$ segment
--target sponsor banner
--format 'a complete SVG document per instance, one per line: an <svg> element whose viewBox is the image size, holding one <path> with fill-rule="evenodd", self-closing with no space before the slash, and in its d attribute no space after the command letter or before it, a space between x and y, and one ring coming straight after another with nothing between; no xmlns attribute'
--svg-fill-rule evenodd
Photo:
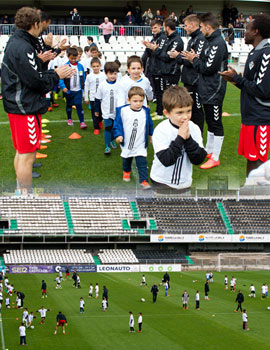
<svg viewBox="0 0 270 350"><path fill-rule="evenodd" d="M140 271L139 267L141 266L137 265L97 265L97 272L104 272L102 273L109 272L138 272Z"/></svg>
<svg viewBox="0 0 270 350"><path fill-rule="evenodd" d="M9 273L27 274L34 273L53 273L54 271L54 270L53 266L41 265L20 265L16 266L9 266Z"/></svg>
<svg viewBox="0 0 270 350"><path fill-rule="evenodd" d="M96 272L96 265L68 265L68 266L70 273L74 273L73 272L75 268L78 273L85 272ZM59 271L66 272L67 265L58 265L53 267L54 269L53 273L54 272L58 273Z"/></svg>
<svg viewBox="0 0 270 350"><path fill-rule="evenodd" d="M181 270L181 264L154 264L150 265L140 265L140 272L180 272Z"/></svg>
<svg viewBox="0 0 270 350"><path fill-rule="evenodd" d="M208 234L192 235L194 234L186 235L180 235L182 234L176 235L165 234L163 235L151 235L151 242L156 243L182 243L180 242L187 243L224 243L270 243L270 235L251 234L243 235L245 234L238 235L240 234L225 234L227 235L219 234Z"/></svg>

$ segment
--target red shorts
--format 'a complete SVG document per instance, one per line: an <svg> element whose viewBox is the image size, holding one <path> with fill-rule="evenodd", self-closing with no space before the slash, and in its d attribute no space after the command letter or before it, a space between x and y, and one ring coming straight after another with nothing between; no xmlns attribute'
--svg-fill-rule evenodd
<svg viewBox="0 0 270 350"><path fill-rule="evenodd" d="M58 326L64 326L66 321L65 320L62 320L58 321Z"/></svg>
<svg viewBox="0 0 270 350"><path fill-rule="evenodd" d="M260 126L255 126L245 125L241 124L240 136L239 141L238 150L238 154L243 155L247 159L251 161L261 160L262 162L266 162L268 158L268 154L270 138L270 125Z"/></svg>
<svg viewBox="0 0 270 350"><path fill-rule="evenodd" d="M46 289L42 289L42 293L46 293Z"/></svg>
<svg viewBox="0 0 270 350"><path fill-rule="evenodd" d="M70 276L70 275L69 271L67 274L66 272L66 276Z"/></svg>
<svg viewBox="0 0 270 350"><path fill-rule="evenodd" d="M12 139L15 150L17 150L19 154L30 153L34 152L40 148L41 130L41 114L35 115L26 115L12 114L8 114L10 124Z"/></svg>

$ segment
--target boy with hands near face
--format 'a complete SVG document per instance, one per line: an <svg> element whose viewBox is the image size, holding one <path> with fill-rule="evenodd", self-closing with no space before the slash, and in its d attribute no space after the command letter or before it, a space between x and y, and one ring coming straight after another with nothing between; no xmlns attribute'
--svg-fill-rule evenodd
<svg viewBox="0 0 270 350"><path fill-rule="evenodd" d="M186 88L178 86L174 86L166 90L163 95L164 114L168 119L162 122L155 128L153 136L154 158L150 175L153 184L156 189L168 190L171 189L177 190L178 194L182 190L186 190L192 185L192 164L198 165L203 162L207 154L203 146L201 132L198 126L191 121L191 114L193 101Z"/></svg>

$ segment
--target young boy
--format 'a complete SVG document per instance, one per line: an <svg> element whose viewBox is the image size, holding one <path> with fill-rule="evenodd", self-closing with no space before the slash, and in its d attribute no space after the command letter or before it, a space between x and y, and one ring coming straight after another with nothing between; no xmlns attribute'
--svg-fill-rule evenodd
<svg viewBox="0 0 270 350"><path fill-rule="evenodd" d="M67 54L69 62L65 63L70 66L75 68L76 72L72 77L60 80L59 83L60 88L63 90L63 94L66 100L66 107L67 119L68 117L67 123L69 126L73 126L72 115L72 106L75 105L80 123L80 128L83 129L87 128L87 126L84 122L84 113L82 105L82 93L84 88L85 76L84 69L82 65L78 61L78 53L77 49L72 47L68 49Z"/></svg>
<svg viewBox="0 0 270 350"><path fill-rule="evenodd" d="M26 329L24 325L24 323L21 323L19 328L20 340L20 345L27 345L26 340Z"/></svg>
<svg viewBox="0 0 270 350"><path fill-rule="evenodd" d="M200 310L200 298L199 289L198 291L197 289L195 298L196 304L196 310Z"/></svg>
<svg viewBox="0 0 270 350"><path fill-rule="evenodd" d="M224 280L224 284L226 291L228 288L228 279L227 275L225 275Z"/></svg>
<svg viewBox="0 0 270 350"><path fill-rule="evenodd" d="M250 292L249 297L255 298L256 296L255 291L255 287L252 283L250 286Z"/></svg>
<svg viewBox="0 0 270 350"><path fill-rule="evenodd" d="M149 109L143 106L145 94L142 88L137 86L131 88L128 93L128 105L117 108L115 121L113 131L116 142L121 143L121 155L123 162L123 181L129 182L133 157L135 157L137 167L139 175L139 181L143 190L151 188L148 182L147 153L148 139L150 135L150 142L153 131L153 123L151 118Z"/></svg>
<svg viewBox="0 0 270 350"><path fill-rule="evenodd" d="M35 314L32 312L31 312L28 317L28 321L27 328L34 328L34 326L32 325L34 318L35 318L37 317L33 315Z"/></svg>
<svg viewBox="0 0 270 350"><path fill-rule="evenodd" d="M84 313L84 311L85 303L83 297L81 297L80 300L80 313Z"/></svg>
<svg viewBox="0 0 270 350"><path fill-rule="evenodd" d="M46 297L47 299L47 291L46 290L47 286L45 280L42 280L41 290L42 292L42 298Z"/></svg>
<svg viewBox="0 0 270 350"><path fill-rule="evenodd" d="M40 309L35 312L39 312L41 317L41 322L39 323L44 324L45 322L45 320L47 311L50 311L50 309L45 309L43 305L41 308L42 309Z"/></svg>
<svg viewBox="0 0 270 350"><path fill-rule="evenodd" d="M61 282L61 280L59 276L57 276L56 279L56 289L62 289Z"/></svg>
<svg viewBox="0 0 270 350"><path fill-rule="evenodd" d="M145 275L142 275L142 279L141 286L147 286L146 279Z"/></svg>
<svg viewBox="0 0 270 350"><path fill-rule="evenodd" d="M96 94L98 90L99 85L106 79L106 75L102 72L100 72L101 64L99 59L97 58L93 58L91 62L92 73L88 74L85 83L85 93L84 97L86 103L89 103L89 99L90 99L90 103L93 122L94 130L94 135L99 135L100 131L101 128L102 130L102 114L100 109L98 110L99 114L99 117L95 116L95 100Z"/></svg>
<svg viewBox="0 0 270 350"><path fill-rule="evenodd" d="M10 300L8 295L5 299L5 304L7 309L10 309Z"/></svg>
<svg viewBox="0 0 270 350"><path fill-rule="evenodd" d="M130 331L128 332L133 333L135 332L134 327L134 319L133 314L130 310L129 315L130 315L129 319L129 323Z"/></svg>
<svg viewBox="0 0 270 350"><path fill-rule="evenodd" d="M78 274L77 277L77 287L75 287L80 289L81 287L80 282L80 278Z"/></svg>
<svg viewBox="0 0 270 350"><path fill-rule="evenodd" d="M182 304L183 304L182 308L184 309L188 309L188 305L187 307L189 299L189 295L185 289L184 292L182 295Z"/></svg>
<svg viewBox="0 0 270 350"><path fill-rule="evenodd" d="M27 325L28 321L28 317L29 315L27 307L26 309L25 307L23 312L22 319L22 323L26 325Z"/></svg>
<svg viewBox="0 0 270 350"><path fill-rule="evenodd" d="M158 190L167 191L173 189L179 193L184 192L189 189L192 183L192 164L197 165L203 162L207 154L203 147L201 132L197 125L190 121L193 101L186 88L178 86L168 88L163 95L164 114L168 119L162 122L155 128L153 136L154 159L151 170L150 176L154 187Z"/></svg>
<svg viewBox="0 0 270 350"><path fill-rule="evenodd" d="M266 284L263 284L261 288L262 295L262 299L265 299L266 297L266 293L267 289L266 288Z"/></svg>
<svg viewBox="0 0 270 350"><path fill-rule="evenodd" d="M142 314L143 313L139 312L138 321L138 328L139 328L138 332L142 332L142 323L143 321Z"/></svg>
<svg viewBox="0 0 270 350"><path fill-rule="evenodd" d="M102 307L104 312L106 312L108 306L107 305L107 301L105 297L104 297L102 301Z"/></svg>
<svg viewBox="0 0 270 350"><path fill-rule="evenodd" d="M116 97L118 89L118 84L116 80L117 76L118 68L117 64L113 62L107 62L104 67L106 78L99 86L96 94L95 101L95 116L98 117L100 116L99 110L101 109L104 122L105 129L104 133L105 143L105 149L104 154L108 156L111 152L111 148L117 148L113 136L112 130L116 112Z"/></svg>
<svg viewBox="0 0 270 350"><path fill-rule="evenodd" d="M129 75L125 75L119 82L119 88L117 98L117 107L125 106L128 102L128 93L131 87L135 86L140 87L144 90L145 94L143 106L147 107L147 99L152 101L153 95L152 88L148 79L143 74L142 76L143 70L143 66L141 58L138 56L132 55L134 56L129 57L127 61L127 71Z"/></svg>
<svg viewBox="0 0 270 350"><path fill-rule="evenodd" d="M98 283L96 283L95 288L95 298L98 298L99 296L99 287Z"/></svg>
<svg viewBox="0 0 270 350"><path fill-rule="evenodd" d="M92 282L89 287L89 297L88 295L89 298L92 297L93 293L93 287Z"/></svg>
<svg viewBox="0 0 270 350"><path fill-rule="evenodd" d="M86 76L89 74L90 74L90 67L91 57L90 46L85 46L84 49L84 56L81 61L82 66L83 65Z"/></svg>
<svg viewBox="0 0 270 350"><path fill-rule="evenodd" d="M165 283L165 296L168 296L168 291L169 287L168 282L167 280Z"/></svg>
<svg viewBox="0 0 270 350"><path fill-rule="evenodd" d="M56 328L54 332L54 335L58 334L57 333L58 327L61 326L62 328L63 334L65 334L65 324L66 326L68 325L67 320L64 314L60 313L62 312L60 310L56 318L57 322Z"/></svg>
<svg viewBox="0 0 270 350"><path fill-rule="evenodd" d="M242 317L243 325L243 330L245 331L249 331L249 328L247 328L247 324L248 318L247 313L245 308L243 311Z"/></svg>

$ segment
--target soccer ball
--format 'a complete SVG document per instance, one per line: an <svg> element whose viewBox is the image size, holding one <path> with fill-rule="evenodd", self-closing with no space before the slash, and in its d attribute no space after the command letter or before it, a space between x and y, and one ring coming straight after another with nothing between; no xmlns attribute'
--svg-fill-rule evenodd
<svg viewBox="0 0 270 350"><path fill-rule="evenodd" d="M141 302L145 302L145 299L143 298L141 298Z"/></svg>
<svg viewBox="0 0 270 350"><path fill-rule="evenodd" d="M32 326L30 326L31 329L35 329L34 328L33 324Z"/></svg>
<svg viewBox="0 0 270 350"><path fill-rule="evenodd" d="M270 307L267 307L268 310L270 310Z"/></svg>

